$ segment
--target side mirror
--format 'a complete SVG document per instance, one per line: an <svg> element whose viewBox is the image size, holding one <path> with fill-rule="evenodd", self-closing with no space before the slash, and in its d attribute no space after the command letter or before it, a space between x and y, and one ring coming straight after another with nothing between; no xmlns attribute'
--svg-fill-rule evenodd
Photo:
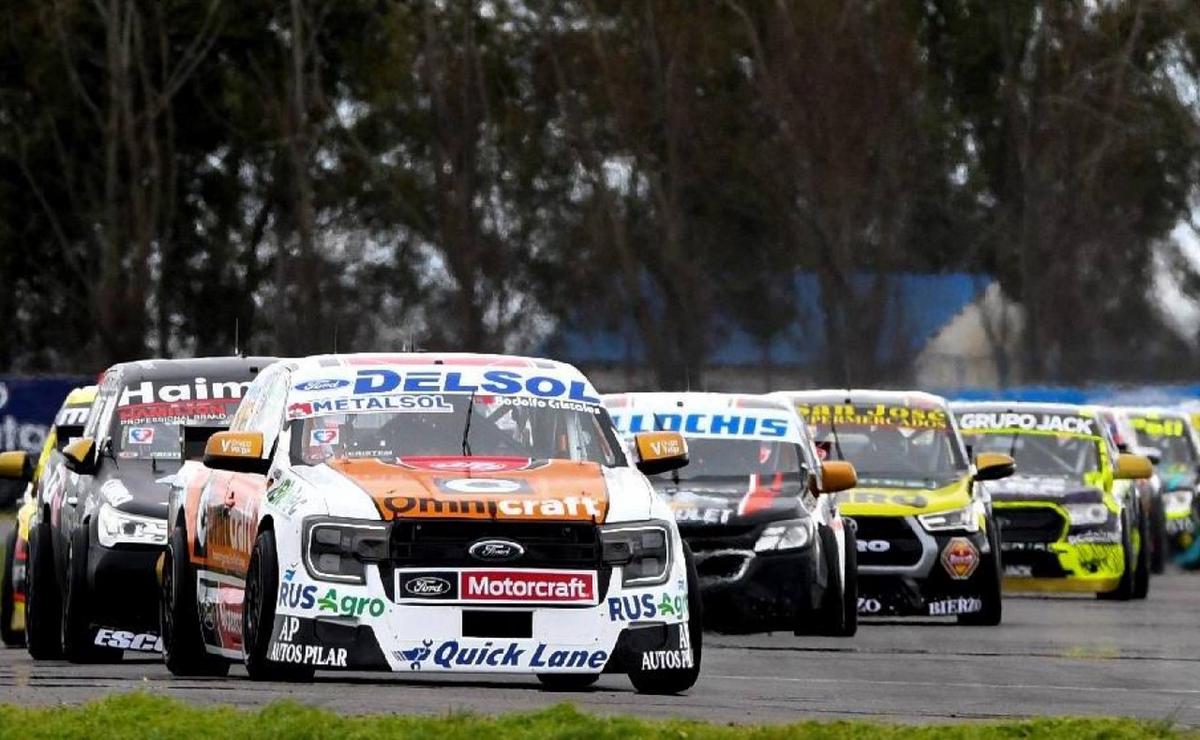
<svg viewBox="0 0 1200 740"><path fill-rule="evenodd" d="M205 466L218 470L265 475L270 468L270 460L263 458L264 439L261 432L246 432L223 431L212 434L205 445L203 460Z"/></svg>
<svg viewBox="0 0 1200 740"><path fill-rule="evenodd" d="M1153 474L1153 466L1146 456L1123 453L1118 456L1114 478L1119 479L1143 479L1150 478Z"/></svg>
<svg viewBox="0 0 1200 740"><path fill-rule="evenodd" d="M185 461L198 460L203 460L206 450L208 440L216 433L227 430L227 426L205 426L180 424L180 435L181 459Z"/></svg>
<svg viewBox="0 0 1200 740"><path fill-rule="evenodd" d="M26 482L32 480L32 466L30 457L25 451L10 451L0 453L0 478Z"/></svg>
<svg viewBox="0 0 1200 740"><path fill-rule="evenodd" d="M1016 464L1013 458L1007 454L997 453L980 453L975 460L976 471L974 480L981 481L997 480L1008 477L1014 474L1016 470Z"/></svg>
<svg viewBox="0 0 1200 740"><path fill-rule="evenodd" d="M98 466L95 457L95 439L88 437L81 437L69 443L63 449L64 463L68 470L81 475L90 475L95 473Z"/></svg>
<svg viewBox="0 0 1200 740"><path fill-rule="evenodd" d="M71 425L61 424L55 426L55 433L57 450L62 451L70 441L83 436L83 425Z"/></svg>
<svg viewBox="0 0 1200 740"><path fill-rule="evenodd" d="M683 467L688 464L688 450L686 440L678 432L648 432L635 435L634 446L638 459L635 466L645 475L652 475L670 471Z"/></svg>
<svg viewBox="0 0 1200 740"><path fill-rule="evenodd" d="M857 473L852 463L844 461L826 461L821 464L821 476L822 480L821 493L833 493L853 488L858 485Z"/></svg>

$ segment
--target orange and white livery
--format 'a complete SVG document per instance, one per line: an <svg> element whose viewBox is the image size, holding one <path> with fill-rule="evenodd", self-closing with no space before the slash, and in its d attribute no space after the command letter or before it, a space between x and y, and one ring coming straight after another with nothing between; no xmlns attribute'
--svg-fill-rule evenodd
<svg viewBox="0 0 1200 740"><path fill-rule="evenodd" d="M604 672L627 673L640 691L669 694L690 687L699 671L701 639L694 567L670 512L644 476L687 464L687 443L677 434L653 433L625 445L587 378L569 365L542 359L494 355L413 353L321 356L277 363L263 371L246 393L229 430L209 437L203 461L189 462L175 478L169 516L172 533L162 568L163 653L172 672L188 675L225 672L230 661L244 661L252 678L307 677L316 669L533 673L556 686L586 686ZM649 605L634 621L618 606L630 599Z"/></svg>

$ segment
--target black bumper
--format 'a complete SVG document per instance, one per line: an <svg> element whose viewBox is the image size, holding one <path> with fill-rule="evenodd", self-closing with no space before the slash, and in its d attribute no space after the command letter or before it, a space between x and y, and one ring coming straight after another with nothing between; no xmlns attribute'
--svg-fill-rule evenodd
<svg viewBox="0 0 1200 740"><path fill-rule="evenodd" d="M992 552L985 532L972 533L930 534L936 552L928 570L923 573L864 573L861 560L858 580L859 592L859 615L867 617L892 616L949 616L980 611L987 591L997 588L994 561L996 553ZM977 552L978 562L967 578L955 578L942 558L947 549L956 539L967 539Z"/></svg>
<svg viewBox="0 0 1200 740"><path fill-rule="evenodd" d="M820 605L827 580L819 549L810 543L807 547L793 551L756 553L752 550L716 550L695 552L705 613L705 628L724 633L745 633L770 630L792 630L801 619Z"/></svg>
<svg viewBox="0 0 1200 740"><path fill-rule="evenodd" d="M88 597L92 623L96 626L140 632L158 631L159 590L156 567L163 548L155 546L131 546L104 547L93 540L89 546L87 571Z"/></svg>

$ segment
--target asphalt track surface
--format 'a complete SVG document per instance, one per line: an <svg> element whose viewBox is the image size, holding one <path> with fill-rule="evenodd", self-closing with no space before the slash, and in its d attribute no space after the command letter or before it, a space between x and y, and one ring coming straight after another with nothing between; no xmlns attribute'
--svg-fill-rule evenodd
<svg viewBox="0 0 1200 740"><path fill-rule="evenodd" d="M854 639L799 638L783 633L736 637L706 634L701 679L689 693L675 697L638 696L623 676L605 676L591 691L548 693L532 678L395 674L319 674L313 684L254 683L237 666L226 679L174 679L158 661L141 658L114 665L76 666L61 662L33 663L24 650L0 649L0 704L74 704L116 693L140 690L201 704L219 703L253 708L283 698L347 713L444 713L460 710L488 714L537 709L565 701L599 714L632 714L650 717L685 717L723 722L780 722L819 718L863 718L911 722L934 722L1056 715L1143 717L1200 727L1200 574L1173 573L1155 579L1147 602L1103 602L1081 597L1019 597L1006 599L1004 625L995 628L961 627L947 620L866 621Z"/></svg>

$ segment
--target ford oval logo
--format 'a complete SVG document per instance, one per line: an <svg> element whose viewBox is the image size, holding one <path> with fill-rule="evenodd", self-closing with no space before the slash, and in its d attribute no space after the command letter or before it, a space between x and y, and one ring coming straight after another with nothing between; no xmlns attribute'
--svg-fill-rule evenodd
<svg viewBox="0 0 1200 740"><path fill-rule="evenodd" d="M306 392L325 391L332 390L345 387L351 385L349 380L333 378L335 379L321 379L305 381L294 386L295 390Z"/></svg>
<svg viewBox="0 0 1200 740"><path fill-rule="evenodd" d="M504 562L518 559L526 553L524 547L517 543L509 540L495 539L479 540L471 545L467 552L476 559L491 562Z"/></svg>
<svg viewBox="0 0 1200 740"><path fill-rule="evenodd" d="M437 596L449 593L452 587L450 582L446 579L435 576L421 576L408 581L403 585L406 592L414 596Z"/></svg>

